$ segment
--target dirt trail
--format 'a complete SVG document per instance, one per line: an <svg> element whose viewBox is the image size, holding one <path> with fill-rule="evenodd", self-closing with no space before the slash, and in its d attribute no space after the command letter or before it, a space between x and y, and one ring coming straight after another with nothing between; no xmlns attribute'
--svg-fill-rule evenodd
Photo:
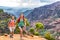
<svg viewBox="0 0 60 40"><path fill-rule="evenodd" d="M14 37L15 38L11 38L8 36L0 36L0 40L20 40L20 38L19 34L15 34ZM24 40L47 40L41 37L36 36L32 37L30 36L26 36L28 37L24 37L23 36Z"/></svg>

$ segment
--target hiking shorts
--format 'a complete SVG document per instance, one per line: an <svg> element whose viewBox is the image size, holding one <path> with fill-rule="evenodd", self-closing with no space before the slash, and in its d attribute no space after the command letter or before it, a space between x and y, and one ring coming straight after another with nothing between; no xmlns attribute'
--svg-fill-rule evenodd
<svg viewBox="0 0 60 40"><path fill-rule="evenodd" d="M10 32L14 32L15 28L16 27L9 27Z"/></svg>

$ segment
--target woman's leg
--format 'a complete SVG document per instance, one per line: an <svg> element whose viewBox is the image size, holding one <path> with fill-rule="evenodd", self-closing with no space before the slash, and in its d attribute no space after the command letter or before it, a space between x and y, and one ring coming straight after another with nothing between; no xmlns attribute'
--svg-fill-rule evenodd
<svg viewBox="0 0 60 40"><path fill-rule="evenodd" d="M14 34L15 27L12 27L12 37Z"/></svg>
<svg viewBox="0 0 60 40"><path fill-rule="evenodd" d="M13 36L12 28L13 27L9 27L10 33L10 37L13 38L13 37L12 34Z"/></svg>
<svg viewBox="0 0 60 40"><path fill-rule="evenodd" d="M26 26L24 26L23 29L24 32L26 32L26 34L33 37L28 31L27 33ZM24 36L26 37L25 34Z"/></svg>
<svg viewBox="0 0 60 40"><path fill-rule="evenodd" d="M26 25L25 27L24 25L23 30L27 35L28 33L26 30Z"/></svg>
<svg viewBox="0 0 60 40"><path fill-rule="evenodd" d="M23 32L23 31L21 27L19 27L20 31L20 36L22 40Z"/></svg>

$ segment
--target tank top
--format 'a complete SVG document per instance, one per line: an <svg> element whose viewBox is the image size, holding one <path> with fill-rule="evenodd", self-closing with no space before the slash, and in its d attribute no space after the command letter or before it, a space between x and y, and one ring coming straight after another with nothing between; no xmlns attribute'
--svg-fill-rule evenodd
<svg viewBox="0 0 60 40"><path fill-rule="evenodd" d="M9 23L9 27L14 27L15 25L15 20L10 20Z"/></svg>
<svg viewBox="0 0 60 40"><path fill-rule="evenodd" d="M23 19L20 19L20 21L18 25L19 26L24 26L24 22Z"/></svg>

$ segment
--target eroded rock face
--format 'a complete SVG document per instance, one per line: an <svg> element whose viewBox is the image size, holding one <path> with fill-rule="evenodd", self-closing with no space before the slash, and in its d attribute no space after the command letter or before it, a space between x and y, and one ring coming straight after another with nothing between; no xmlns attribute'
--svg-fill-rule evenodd
<svg viewBox="0 0 60 40"><path fill-rule="evenodd" d="M11 17L10 14L2 12L1 14L0 12L0 20L4 20L10 18Z"/></svg>
<svg viewBox="0 0 60 40"><path fill-rule="evenodd" d="M43 21L43 19L56 18L60 18L60 1L49 5L48 5L36 8L27 16L28 19L33 21L34 20L38 20L42 19Z"/></svg>
<svg viewBox="0 0 60 40"><path fill-rule="evenodd" d="M1 12L0 15L0 30L1 32L0 33L3 33L9 30L8 29L7 26L8 28L7 24L9 20L11 17L11 15L7 13L3 12Z"/></svg>

